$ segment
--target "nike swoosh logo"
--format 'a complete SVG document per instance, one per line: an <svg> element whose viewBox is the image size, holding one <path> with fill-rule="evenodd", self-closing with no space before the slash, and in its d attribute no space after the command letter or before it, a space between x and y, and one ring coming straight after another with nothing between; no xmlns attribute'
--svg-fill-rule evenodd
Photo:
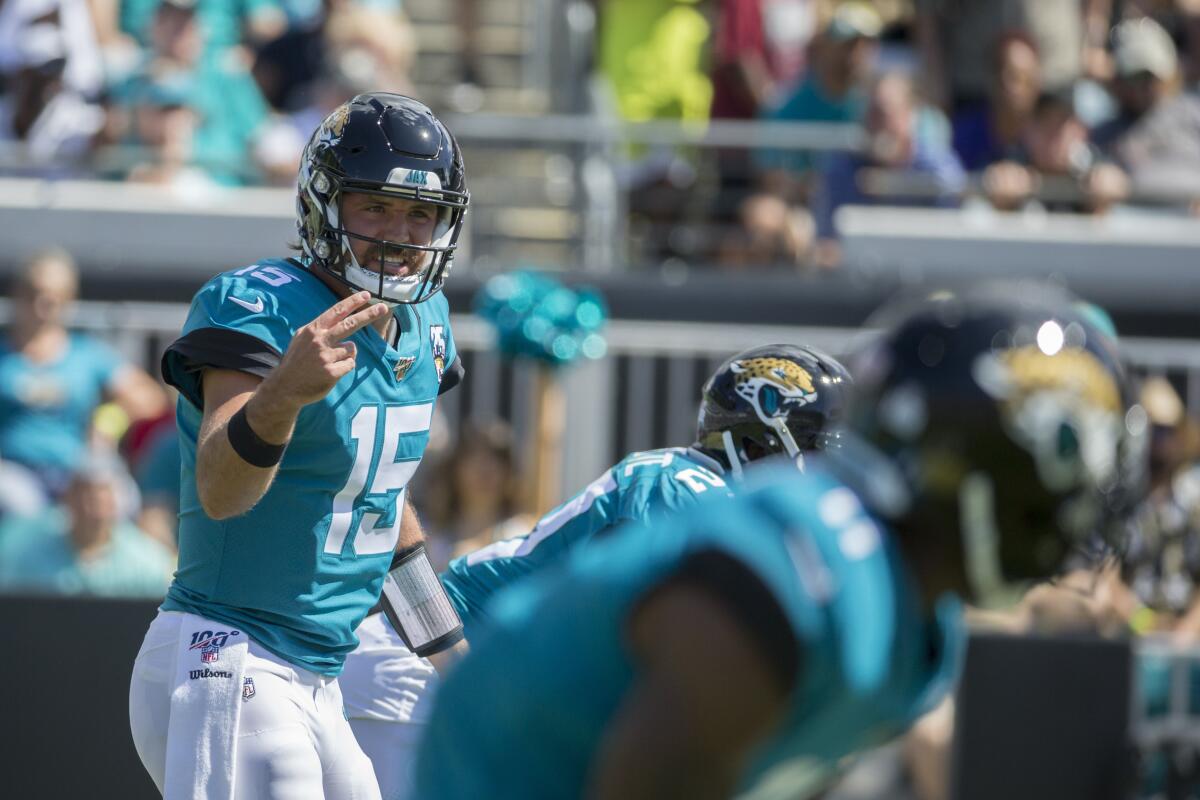
<svg viewBox="0 0 1200 800"><path fill-rule="evenodd" d="M262 297L257 297L254 303L247 302L236 297L231 296L226 298L253 313L261 313L264 308L264 303Z"/></svg>

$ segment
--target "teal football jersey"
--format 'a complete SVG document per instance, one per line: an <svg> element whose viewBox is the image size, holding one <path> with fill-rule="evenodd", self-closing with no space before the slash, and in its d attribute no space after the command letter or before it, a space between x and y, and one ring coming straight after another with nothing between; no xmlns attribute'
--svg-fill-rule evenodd
<svg viewBox="0 0 1200 800"><path fill-rule="evenodd" d="M711 493L728 494L721 464L693 448L674 448L631 453L580 492L542 518L528 535L501 541L451 561L441 579L463 622L469 639L487 619L486 605L492 595L515 580L565 559L566 555L594 537L626 522L648 521L653 514L668 513L691 506L699 498Z"/></svg>
<svg viewBox="0 0 1200 800"><path fill-rule="evenodd" d="M443 685L418 759L416 795L428 799L582 797L592 758L636 673L625 639L630 611L656 587L678 575L700 576L757 637L782 675L792 675L792 700L781 732L761 746L741 780L749 790L800 760L831 764L840 757L896 734L936 702L951 685L961 637L956 602L948 598L931 620L922 612L915 589L894 545L851 490L810 462L806 474L789 467L760 470L730 498L707 500L648 531L634 524L572 555L564 570L549 571L514 585L494 598L491 627ZM768 619L777 619L777 627L762 628Z"/></svg>
<svg viewBox="0 0 1200 800"><path fill-rule="evenodd" d="M303 407L273 483L258 504L244 515L221 521L210 519L200 506L195 479L197 437L202 417L201 370L205 367L234 368L264 377L277 364L296 330L321 314L339 299L327 286L295 260L270 260L212 278L195 296L181 336L163 358L164 378L180 390L177 413L182 465L178 569L162 609L190 612L238 627L267 649L295 665L324 674L338 674L346 654L357 645L353 632L377 598L398 537L405 490L424 453L436 396L460 377L445 298L441 293L416 306L396 306L399 339L391 346L370 327L351 336L357 347L357 365L324 399Z"/></svg>

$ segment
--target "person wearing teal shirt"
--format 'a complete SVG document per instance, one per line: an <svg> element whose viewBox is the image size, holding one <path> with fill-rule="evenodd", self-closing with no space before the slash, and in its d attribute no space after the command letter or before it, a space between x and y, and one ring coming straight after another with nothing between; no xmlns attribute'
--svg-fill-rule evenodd
<svg viewBox="0 0 1200 800"><path fill-rule="evenodd" d="M133 37L141 45L148 48L152 43L152 21L159 8L165 5L196 14L201 21L206 57L220 57L229 49L248 41L252 43L266 41L282 33L285 22L284 6L277 0L127 0L121 4L118 21L121 31Z"/></svg>
<svg viewBox="0 0 1200 800"><path fill-rule="evenodd" d="M31 471L51 499L59 496L86 453L93 413L103 401L114 400L132 420L156 417L166 409L162 389L143 370L125 361L105 343L66 328L64 322L78 291L78 274L72 258L64 251L52 249L37 254L28 261L14 282L11 324L0 338L0 456Z"/></svg>
<svg viewBox="0 0 1200 800"><path fill-rule="evenodd" d="M213 277L195 296L182 332L163 357L163 377L181 392L176 414L182 466L178 570L136 660L130 691L130 723L141 760L163 794L286 798L379 798L373 771L345 721L336 677L357 642L354 631L387 585L403 582L388 601L395 612L411 614L418 601L429 625L407 631L423 656L436 654L461 640L461 626L443 592L430 596L425 587L439 585L425 553L422 533L405 491L425 451L435 401L462 378L443 288L468 203L462 157L453 136L425 105L406 97L376 91L357 96L332 112L312 135L300 168L297 205L302 258L269 259Z"/></svg>
<svg viewBox="0 0 1200 800"><path fill-rule="evenodd" d="M0 590L160 599L165 594L175 562L168 549L119 516L116 482L118 466L90 456L78 465L64 498L65 507L31 517L7 519L0 526Z"/></svg>
<svg viewBox="0 0 1200 800"><path fill-rule="evenodd" d="M415 795L424 798L622 798L783 796L803 790L800 763L825 765L896 735L939 700L954 679L960 647L958 596L980 603L1012 595L1021 584L1051 575L1070 548L1114 518L1115 494L1135 483L1129 393L1112 344L1051 290L1004 290L940 296L875 322L882 332L850 363L856 389L840 444L798 471L763 467L731 498L715 497L650 528L634 524L575 553L562 568L515 585L496 597L490 609L495 623L442 685L418 758Z"/></svg>
<svg viewBox="0 0 1200 800"><path fill-rule="evenodd" d="M494 543L454 560L440 578L463 621L468 639L484 636L493 622L489 608L492 597L506 587L561 565L571 554L609 535L626 522L642 522L652 527L711 495L728 495L735 489L744 464L776 454L787 456L801 466L805 457L838 443L834 431L844 415L851 380L843 366L832 357L810 348L774 343L735 354L719 366L703 387L695 442L692 446L631 453L578 493L540 519L528 534ZM384 796L397 800L411 796L412 760L439 682L430 664L410 653L384 620L374 614L359 627L360 647L348 658L342 682L347 714L360 744L374 762Z"/></svg>

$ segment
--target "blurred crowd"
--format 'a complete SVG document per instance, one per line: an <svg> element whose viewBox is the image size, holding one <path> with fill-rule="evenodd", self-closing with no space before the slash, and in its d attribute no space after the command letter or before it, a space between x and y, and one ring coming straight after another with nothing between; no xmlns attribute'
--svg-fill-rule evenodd
<svg viewBox="0 0 1200 800"><path fill-rule="evenodd" d="M716 0L711 4L666 0L646 4L616 0L602 5L600 63L621 114L631 119L746 120L861 125L862 141L842 149L723 149L710 158L678 150L632 171L635 188L655 188L631 193L634 215L661 258L700 252L733 269L772 263L824 269L841 263L837 210L846 205L979 206L1005 211L1060 211L1094 215L1143 212L1185 215L1193 213L1200 160L1200 99L1195 92L1200 66L1200 3L1179 0ZM654 229L671 205L694 208L712 235L689 239Z"/></svg>
<svg viewBox="0 0 1200 800"><path fill-rule="evenodd" d="M85 176L174 185L198 191L209 185L292 184L301 148L314 127L333 107L359 91L381 87L411 92L408 69L414 46L398 0L18 0L6 0L0 7L0 143L7 145L2 163L5 173L63 177Z"/></svg>
<svg viewBox="0 0 1200 800"><path fill-rule="evenodd" d="M31 259L11 284L8 323L0 334L0 592L162 598L175 569L180 470L179 440L175 429L174 392L103 341L68 327L78 288L78 271L69 253L49 249ZM526 533L534 521L525 512L531 499L521 477L519 449L509 426L501 421L471 422L452 432L447 420L439 416L412 495L429 537L432 561L440 570L453 557L495 541Z"/></svg>
<svg viewBox="0 0 1200 800"><path fill-rule="evenodd" d="M838 210L847 205L977 206L1012 212L1064 211L1085 214L1192 214L1200 175L1200 1L1175 0L561 0L551 11L578 20L577 7L589 8L595 21L590 73L601 92L578 87L596 111L633 121L672 120L700 124L715 120L854 125L862 135L805 149L807 139L785 147L628 147L616 171L630 208L630 241L646 261L659 262L676 257L738 269L772 264L819 270L842 263ZM334 105L364 89L419 92L412 80L422 38L397 0L6 0L0 7L0 174L105 178L170 185L187 192L228 185L293 185L301 147L317 123ZM462 86L475 90L422 98L463 112L478 108L489 77L481 56L477 0L450 3Z"/></svg>

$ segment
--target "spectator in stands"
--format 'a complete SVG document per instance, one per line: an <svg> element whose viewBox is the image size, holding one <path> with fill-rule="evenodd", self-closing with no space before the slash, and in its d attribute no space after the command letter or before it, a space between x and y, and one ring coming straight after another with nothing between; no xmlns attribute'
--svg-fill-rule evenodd
<svg viewBox="0 0 1200 800"><path fill-rule="evenodd" d="M239 2L217 2L213 0L175 0L176 4L194 8L200 23L205 61L219 61L229 58L240 62L247 69L250 59L242 45L258 46L281 35L286 28L287 17L279 0L243 0ZM119 28L146 47L151 47L153 40L154 17L164 0L123 0L110 13L117 12Z"/></svg>
<svg viewBox="0 0 1200 800"><path fill-rule="evenodd" d="M428 540L431 559L438 568L444 567L452 557L480 548L492 542L527 533L535 520L520 513L523 488L512 431L508 425L498 420L488 424L468 423L461 428L456 445L438 467L436 478L429 485Z"/></svg>
<svg viewBox="0 0 1200 800"><path fill-rule="evenodd" d="M91 417L98 404L106 397L114 399L132 420L161 414L166 400L157 383L140 368L127 363L100 341L67 330L63 321L77 294L78 279L73 260L63 251L51 250L33 257L13 284L11 325L0 340L0 454L32 471L52 497L60 494L85 451Z"/></svg>
<svg viewBox="0 0 1200 800"><path fill-rule="evenodd" d="M87 165L83 161L91 152L94 139L103 126L104 114L91 96L98 87L85 69L83 75L73 75L72 67L79 64L81 57L72 55L71 50L77 34L86 38L86 29L78 31L65 25L71 16L60 20L56 9L50 19L14 18L26 3L11 0L0 7L0 83L6 90L0 97L0 144L12 143L19 147L18 152L9 155L5 172L20 174L61 176L87 172ZM77 9L85 16L76 23L88 23L85 6Z"/></svg>
<svg viewBox="0 0 1200 800"><path fill-rule="evenodd" d="M1125 20L1133 20L1148 17L1164 28L1178 47L1178 55L1185 86L1195 86L1200 72L1200 3L1195 0L1121 0L1117 5L1120 17Z"/></svg>
<svg viewBox="0 0 1200 800"><path fill-rule="evenodd" d="M175 565L171 552L119 516L116 485L123 467L116 460L99 456L90 456L77 463L60 510L31 517L8 519L0 527L0 590L160 598L164 595Z"/></svg>
<svg viewBox="0 0 1200 800"><path fill-rule="evenodd" d="M1115 72L1112 90L1120 108L1117 118L1093 131L1093 141L1129 173L1135 195L1148 199L1186 204L1195 202L1200 184L1200 96L1178 92L1178 63L1175 45L1165 30L1150 18L1123 21L1113 33Z"/></svg>
<svg viewBox="0 0 1200 800"><path fill-rule="evenodd" d="M104 66L98 44L89 0L4 0L0 5L0 74L12 73L28 62L30 50L41 53L50 48L66 62L62 65L62 83L66 91L92 101L104 86Z"/></svg>
<svg viewBox="0 0 1200 800"><path fill-rule="evenodd" d="M413 32L402 15L345 4L333 10L321 33L324 58L316 78L307 92L303 105L286 115L278 116L265 126L254 147L254 158L270 183L289 186L294 183L302 150L312 132L329 113L355 95L382 87L402 93L411 88L409 71L416 48ZM264 66L258 67L260 80L274 80Z"/></svg>
<svg viewBox="0 0 1200 800"><path fill-rule="evenodd" d="M864 85L874 65L883 21L870 5L852 1L839 6L827 25L813 42L811 67L799 85L778 106L764 113L766 119L799 122L858 122L865 107ZM766 182L769 189L790 198L797 196L791 182L804 176L812 167L812 158L806 153L794 151L786 154L775 152L763 154L760 166L771 171Z"/></svg>
<svg viewBox="0 0 1200 800"><path fill-rule="evenodd" d="M159 110L178 111L185 108L193 112L189 164L218 183L237 184L257 179L249 156L255 140L267 118L268 108L245 63L227 54L219 58L206 57L206 34L202 17L204 5L197 5L197 0L162 0L151 19L150 33L151 45L142 64L114 93L129 105L148 105ZM187 128L182 112L171 115L176 128ZM161 145L161 141L141 142L155 148ZM163 94L173 95L170 102L164 102Z"/></svg>
<svg viewBox="0 0 1200 800"><path fill-rule="evenodd" d="M719 262L729 267L760 266L766 263L808 264L812 253L812 221L806 208L810 198L814 161L811 152L794 150L758 152L755 164L760 173L757 190L737 203L737 227L721 238L716 249ZM762 119L795 122L847 123L860 121L865 105L864 85L876 58L883 21L872 6L861 1L840 4L810 46L810 62L803 79L778 106L762 111Z"/></svg>
<svg viewBox="0 0 1200 800"><path fill-rule="evenodd" d="M721 0L717 5L710 59L713 94L711 116L715 119L754 119L765 109L774 105L781 90L789 89L801 73L810 40L818 25L818 3L813 0ZM783 244L769 228L765 237L751 227L762 205L778 206L782 201L765 197L755 198L744 207L743 203L755 187L756 174L750 149L725 147L713 152L719 183L711 216L719 225L727 225L741 216L740 230L723 241L718 260L727 264L765 264L779 259L760 260ZM792 214L786 207L777 210Z"/></svg>
<svg viewBox="0 0 1200 800"><path fill-rule="evenodd" d="M345 2L333 4L319 24L292 29L284 36L259 49L253 70L256 81L273 107L286 113L296 113L310 107L320 89L316 84L332 69L344 69L368 81L370 89L381 88L412 96L414 91L409 75L417 48L414 34L398 3L377 0L373 2ZM349 94L339 98L329 110L354 95ZM318 117L313 124L318 124L323 117Z"/></svg>
<svg viewBox="0 0 1200 800"><path fill-rule="evenodd" d="M1003 34L995 41L993 59L995 66L987 99L969 106L953 117L953 144L966 170L973 172L981 170L993 163L1012 157L1020 145L1020 140L1031 120L1037 100L1041 93L1040 58L1036 44L1028 34L1016 31Z"/></svg>
<svg viewBox="0 0 1200 800"><path fill-rule="evenodd" d="M864 125L868 143L863 153L840 153L830 157L822 170L813 205L817 234L822 241L818 246L818 266L835 266L840 259L834 241L838 235L834 219L835 212L844 205L957 205L965 185L965 177L961 164L947 141L937 135L922 135L920 109L911 79L900 73L887 73L877 79L871 91Z"/></svg>
<svg viewBox="0 0 1200 800"><path fill-rule="evenodd" d="M1129 180L1120 166L1102 160L1089 139L1086 127L1076 114L1069 99L1048 93L1039 98L1031 120L1008 158L989 166L982 176L983 191L994 207L1003 210L1017 210L1036 197L1039 204L1050 211L1103 214L1129 195Z"/></svg>
<svg viewBox="0 0 1200 800"><path fill-rule="evenodd" d="M720 0L717 6L711 57L713 94L711 114L713 118L752 119L774 102L779 91L790 86L801 74L808 45L817 25L817 3L810 0L778 0L772 3L761 0Z"/></svg>
<svg viewBox="0 0 1200 800"><path fill-rule="evenodd" d="M1083 75L1102 68L1105 58L1103 53L1113 0L918 0L914 35L926 75L922 84L929 99L953 114L987 99L994 63L985 57L998 31L1018 30L1027 33L1033 39L1041 56L1042 85L1049 91L1067 91Z"/></svg>
<svg viewBox="0 0 1200 800"><path fill-rule="evenodd" d="M194 85L187 74L176 74L140 84L129 100L128 110L132 113L132 140L140 147L140 160L133 164L125 177L128 181L161 185L185 190L210 187L216 184L206 171L195 164L195 146L199 117L192 104L195 96Z"/></svg>

